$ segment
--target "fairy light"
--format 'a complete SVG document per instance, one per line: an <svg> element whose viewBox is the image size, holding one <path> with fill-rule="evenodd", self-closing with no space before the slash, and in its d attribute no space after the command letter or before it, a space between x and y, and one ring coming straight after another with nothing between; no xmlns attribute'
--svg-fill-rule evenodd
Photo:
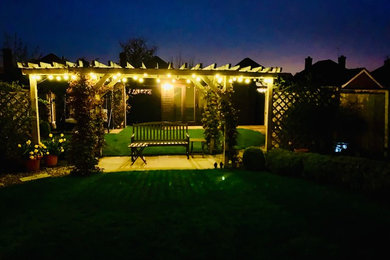
<svg viewBox="0 0 390 260"><path fill-rule="evenodd" d="M69 75L67 74L64 75L64 80L69 80Z"/></svg>
<svg viewBox="0 0 390 260"><path fill-rule="evenodd" d="M139 80L140 83L143 83L144 81L143 77L142 79L141 77Z"/></svg>
<svg viewBox="0 0 390 260"><path fill-rule="evenodd" d="M168 78L171 78L172 75L169 73L167 75Z"/></svg>
<svg viewBox="0 0 390 260"><path fill-rule="evenodd" d="M54 76L53 75L49 75L48 78L49 80L53 80L54 78Z"/></svg>
<svg viewBox="0 0 390 260"><path fill-rule="evenodd" d="M200 79L202 78L198 77L197 76L196 81L200 82L202 80Z"/></svg>
<svg viewBox="0 0 390 260"><path fill-rule="evenodd" d="M77 76L75 75L71 75L71 79L74 80L78 79L77 78Z"/></svg>
<svg viewBox="0 0 390 260"><path fill-rule="evenodd" d="M122 81L123 82L127 82L127 78L123 78Z"/></svg>
<svg viewBox="0 0 390 260"><path fill-rule="evenodd" d="M248 77L246 80L245 78L245 83L248 84L250 83L250 79Z"/></svg>
<svg viewBox="0 0 390 260"><path fill-rule="evenodd" d="M137 74L136 76L135 74L133 77L134 80L137 80L138 78Z"/></svg>
<svg viewBox="0 0 390 260"><path fill-rule="evenodd" d="M186 83L190 84L188 83L190 83L192 82L188 79L187 78Z"/></svg>
<svg viewBox="0 0 390 260"><path fill-rule="evenodd" d="M158 83L160 83L161 82L160 78L157 78L156 81Z"/></svg>
<svg viewBox="0 0 390 260"><path fill-rule="evenodd" d="M241 78L240 76L238 79L238 83L239 81L241 83L243 80L242 76Z"/></svg>
<svg viewBox="0 0 390 260"><path fill-rule="evenodd" d="M57 81L60 81L61 79L60 75L59 77L58 75L56 78Z"/></svg>

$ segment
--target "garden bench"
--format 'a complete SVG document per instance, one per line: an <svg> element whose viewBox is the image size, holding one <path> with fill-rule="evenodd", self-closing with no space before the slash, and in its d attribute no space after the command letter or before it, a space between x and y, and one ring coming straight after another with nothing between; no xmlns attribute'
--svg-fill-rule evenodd
<svg viewBox="0 0 390 260"><path fill-rule="evenodd" d="M131 142L128 147L131 149L131 154L132 166L138 158L141 158L146 165L146 160L144 159L143 152L146 147L155 146L184 146L186 150L187 159L189 159L189 143L190 145L188 130L188 125L184 123L178 122L150 122L144 123L133 124L133 132L131 138Z"/></svg>

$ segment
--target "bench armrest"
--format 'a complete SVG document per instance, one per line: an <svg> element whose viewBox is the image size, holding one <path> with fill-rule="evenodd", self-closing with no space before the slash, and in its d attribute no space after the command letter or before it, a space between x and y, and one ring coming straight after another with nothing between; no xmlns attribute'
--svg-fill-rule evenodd
<svg viewBox="0 0 390 260"><path fill-rule="evenodd" d="M131 143L133 143L135 138L135 134L132 134L131 139Z"/></svg>

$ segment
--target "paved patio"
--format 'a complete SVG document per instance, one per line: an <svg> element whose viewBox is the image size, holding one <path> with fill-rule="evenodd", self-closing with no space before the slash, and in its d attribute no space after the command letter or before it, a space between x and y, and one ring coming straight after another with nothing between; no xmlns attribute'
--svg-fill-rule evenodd
<svg viewBox="0 0 390 260"><path fill-rule="evenodd" d="M222 155L205 155L203 158L202 155L194 155L194 157L190 156L189 160L185 155L164 155L162 156L144 156L148 164L144 164L140 157L131 167L131 157L127 156L108 157L104 157L99 160L98 166L103 169L104 172L129 171L134 170L157 170L180 169L210 169L214 168L214 163L216 162L219 164L222 160Z"/></svg>

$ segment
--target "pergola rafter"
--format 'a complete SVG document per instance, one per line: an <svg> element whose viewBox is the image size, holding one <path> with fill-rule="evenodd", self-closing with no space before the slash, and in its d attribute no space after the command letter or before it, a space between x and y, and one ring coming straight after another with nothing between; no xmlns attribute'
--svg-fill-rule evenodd
<svg viewBox="0 0 390 260"><path fill-rule="evenodd" d="M97 61L92 61L91 65L87 66L80 60L76 63L65 61L63 64L54 62L50 64L42 62L38 64L29 62L25 63L19 62L17 63L23 74L29 76L32 108L34 117L32 133L33 133L33 141L37 143L40 142L38 105L37 82L40 78L46 76L52 78L56 78L70 80L76 75L81 74L90 74L96 81L95 86L101 87L102 89L109 90L115 86L118 82L125 82L125 79L130 78L140 79L149 78L180 81L181 80L189 81L198 88L204 88L203 82L211 88L216 88L221 85L224 88L231 88L234 82L242 82L248 83L253 80L256 81L263 81L268 87L268 93L266 94L265 119L266 128L268 131L268 109L273 106L268 101L272 89L273 83L275 78L284 74L280 67L272 67L268 68L260 66L253 68L249 66L241 68L239 65L232 67L230 63L219 67L214 63L203 68L201 63L197 64L191 68L185 63L176 70L170 62L167 69L160 69L158 62L154 68L147 68L143 62L141 68L136 68L128 62L125 67L123 67L111 61L106 65ZM269 137L267 133L266 142L266 147L269 148ZM125 83L122 87L125 88Z"/></svg>

